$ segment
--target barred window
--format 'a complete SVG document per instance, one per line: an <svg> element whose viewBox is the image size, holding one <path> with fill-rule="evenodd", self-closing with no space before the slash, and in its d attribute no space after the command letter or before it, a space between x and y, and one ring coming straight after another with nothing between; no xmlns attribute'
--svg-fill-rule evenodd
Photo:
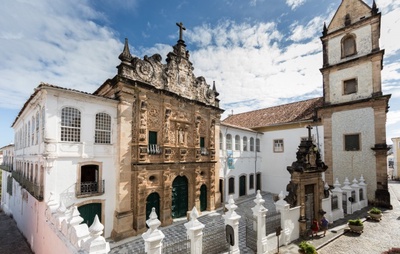
<svg viewBox="0 0 400 254"><path fill-rule="evenodd" d="M61 118L61 141L78 142L80 142L80 137L81 119L81 115L80 111L74 108L68 107L62 109Z"/></svg>
<svg viewBox="0 0 400 254"><path fill-rule="evenodd" d="M95 143L102 144L110 144L111 142L111 116L105 113L97 113L96 116L95 136Z"/></svg>

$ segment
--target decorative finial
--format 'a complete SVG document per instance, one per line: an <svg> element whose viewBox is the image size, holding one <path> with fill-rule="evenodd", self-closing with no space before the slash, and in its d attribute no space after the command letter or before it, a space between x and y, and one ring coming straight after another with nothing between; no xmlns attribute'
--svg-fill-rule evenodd
<svg viewBox="0 0 400 254"><path fill-rule="evenodd" d="M322 36L326 36L328 31L326 25L325 21L324 23L323 30L322 34L324 35Z"/></svg>
<svg viewBox="0 0 400 254"><path fill-rule="evenodd" d="M183 41L183 36L182 38L183 33L184 32L182 31L187 29L184 27L182 22L178 23L175 24L179 27L179 41Z"/></svg>
<svg viewBox="0 0 400 254"><path fill-rule="evenodd" d="M372 6L371 14L372 13L373 14L377 14L379 10L379 7L378 9L375 1L376 0L374 0Z"/></svg>
<svg viewBox="0 0 400 254"><path fill-rule="evenodd" d="M306 127L308 130L308 140L311 141L312 140L311 133L311 129L313 129L311 125L309 125Z"/></svg>
<svg viewBox="0 0 400 254"><path fill-rule="evenodd" d="M124 48L122 53L119 55L119 59L122 61L129 62L132 60L132 56L129 49L128 39L126 37L125 39Z"/></svg>
<svg viewBox="0 0 400 254"><path fill-rule="evenodd" d="M215 81L213 81L213 86L212 90L213 90L216 97L219 95L219 94L216 89Z"/></svg>

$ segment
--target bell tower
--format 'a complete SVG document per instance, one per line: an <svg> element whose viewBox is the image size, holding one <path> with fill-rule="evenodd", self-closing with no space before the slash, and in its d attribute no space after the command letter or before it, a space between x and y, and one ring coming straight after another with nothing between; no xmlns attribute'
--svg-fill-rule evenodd
<svg viewBox="0 0 400 254"><path fill-rule="evenodd" d="M368 200L377 203L390 205L390 199L387 182L386 163L386 117L390 95L382 95L381 74L384 51L379 46L381 15L374 0L371 8L361 0L342 0L333 18L328 26L324 25L321 39L323 48L323 66L320 70L323 76L323 88L324 106L318 110L318 114L324 125L325 162L329 168L325 174L326 181L331 185L337 177L341 182L346 177L358 179L362 174L367 180L368 186Z"/></svg>

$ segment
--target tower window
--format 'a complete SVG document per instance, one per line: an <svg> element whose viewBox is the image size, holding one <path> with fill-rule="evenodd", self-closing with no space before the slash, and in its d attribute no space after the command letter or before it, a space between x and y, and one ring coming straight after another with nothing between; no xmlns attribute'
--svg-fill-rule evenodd
<svg viewBox="0 0 400 254"><path fill-rule="evenodd" d="M343 58L354 55L357 53L356 50L356 43L355 36L353 35L346 35L342 40L342 46L341 44L342 50L342 58Z"/></svg>
<svg viewBox="0 0 400 254"><path fill-rule="evenodd" d="M344 89L343 90L345 95L355 93L357 92L357 79L352 79L348 80L345 80L343 84L344 85Z"/></svg>
<svg viewBox="0 0 400 254"><path fill-rule="evenodd" d="M344 135L344 143L345 141L344 147L346 151L360 151L360 134L346 134L348 135Z"/></svg>

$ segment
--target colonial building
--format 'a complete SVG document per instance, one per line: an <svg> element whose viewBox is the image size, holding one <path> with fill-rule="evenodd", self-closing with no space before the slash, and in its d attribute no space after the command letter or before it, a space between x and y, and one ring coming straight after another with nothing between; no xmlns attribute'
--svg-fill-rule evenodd
<svg viewBox="0 0 400 254"><path fill-rule="evenodd" d="M323 66L321 70L323 78L323 97L230 116L222 122L252 129L264 133L263 141L266 152L263 156L263 190L271 191L277 193L285 187L290 178L285 169L290 164L302 137L306 136L305 126L310 125L314 126L313 135L316 143L328 168L324 173L324 180L331 186L337 178L342 183L346 176L350 179L359 178L362 174L368 185L368 200L389 206L390 201L387 183L386 153L388 149L386 142L386 116L390 95L382 95L381 76L382 63L384 50L379 48L380 24L381 16L374 1L372 8L360 0L343 0L329 25L324 27L321 39L323 48Z"/></svg>
<svg viewBox="0 0 400 254"><path fill-rule="evenodd" d="M220 148L219 152L220 164L220 181L219 185L221 196L221 202L226 202L231 195L234 199L256 193L256 190L261 190L262 177L261 168L263 162L262 155L265 152L262 146L263 134L248 128L239 127L221 122L219 138Z"/></svg>
<svg viewBox="0 0 400 254"><path fill-rule="evenodd" d="M177 24L180 28L180 37L172 52L167 55L166 64L162 63L161 55L146 56L142 59L131 56L127 40L124 49L119 57L121 61L117 75L100 86L94 94L118 100L117 154L118 168L115 169L117 173L117 197L112 238L120 239L146 231L146 220L154 206L163 226L171 224L173 219L185 216L195 206L199 211L214 210L220 201L218 182L219 178L218 155L218 137L220 116L223 111L219 107L218 93L214 85L210 86L203 77L195 77L186 46L182 38L183 24Z"/></svg>

